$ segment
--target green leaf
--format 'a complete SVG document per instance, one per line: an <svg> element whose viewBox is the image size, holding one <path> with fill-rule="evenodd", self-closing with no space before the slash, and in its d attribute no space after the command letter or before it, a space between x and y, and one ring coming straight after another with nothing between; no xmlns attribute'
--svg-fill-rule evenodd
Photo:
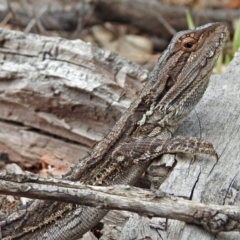
<svg viewBox="0 0 240 240"><path fill-rule="evenodd" d="M233 46L233 52L235 53L240 47L240 19L238 19L236 26L235 33L234 31Z"/></svg>
<svg viewBox="0 0 240 240"><path fill-rule="evenodd" d="M230 54L226 54L225 57L225 61L224 62L226 66L231 62L232 58Z"/></svg>
<svg viewBox="0 0 240 240"><path fill-rule="evenodd" d="M189 30L190 29L196 28L195 27L195 25L190 12L187 8L186 13L186 18Z"/></svg>
<svg viewBox="0 0 240 240"><path fill-rule="evenodd" d="M218 59L216 63L216 67L215 65L216 69L216 73L219 74L220 74L222 69L221 69L223 62L223 52L221 51Z"/></svg>

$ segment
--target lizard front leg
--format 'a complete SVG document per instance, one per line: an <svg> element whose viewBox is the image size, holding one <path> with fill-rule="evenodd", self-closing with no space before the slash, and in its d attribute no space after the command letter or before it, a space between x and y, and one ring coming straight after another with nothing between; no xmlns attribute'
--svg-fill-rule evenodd
<svg viewBox="0 0 240 240"><path fill-rule="evenodd" d="M162 155L168 153L185 153L193 155L198 154L206 154L211 155L217 158L219 158L212 144L208 142L196 137L192 137L186 138L179 136L163 140L153 137L149 137L142 139L130 141L125 142L121 144L114 150L112 154L112 158L116 159L119 163L127 160L129 165L129 161L134 164L141 164L141 162L152 161Z"/></svg>
<svg viewBox="0 0 240 240"><path fill-rule="evenodd" d="M197 154L207 154L219 158L212 144L199 138L193 137L186 138L181 136L171 138L167 139L159 139L155 137L148 137L144 139L129 140L129 141L121 144L112 154L112 158L116 159L119 163L128 165L143 164L147 162L152 164L148 169L148 173L153 181L151 187L153 189L158 189L162 181L155 179L160 175L159 170L159 163L158 163L162 156L166 157L170 157L175 158L172 154L181 153L189 154L193 156L193 157ZM162 167L162 171L168 172L168 169L166 167Z"/></svg>
<svg viewBox="0 0 240 240"><path fill-rule="evenodd" d="M155 168L154 164L163 156L170 155L174 158L173 154L180 153L185 153L194 156L197 154L207 154L219 158L212 144L199 138L193 137L186 138L179 136L167 139L159 139L155 136L156 137L148 137L144 139L139 139L135 140L133 139L121 144L112 154L112 158L113 158L122 164L130 164L131 168L137 169L136 165L141 164L152 163L148 170L149 171L151 167ZM145 217L140 216L137 218L130 218L124 227L122 231L120 239L122 240L139 239L145 236L142 230L142 226L148 221ZM156 183L160 183L157 181L152 183L151 188L154 189L158 189L160 184L154 185ZM155 231L151 229L151 233L155 236Z"/></svg>

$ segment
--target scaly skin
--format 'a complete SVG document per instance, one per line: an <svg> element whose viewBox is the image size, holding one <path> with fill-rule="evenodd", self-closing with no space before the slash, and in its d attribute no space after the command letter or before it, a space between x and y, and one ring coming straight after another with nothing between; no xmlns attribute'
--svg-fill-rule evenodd
<svg viewBox="0 0 240 240"><path fill-rule="evenodd" d="M221 23L212 23L197 28L193 30L183 31L176 34L167 48L161 56L155 68L150 75L150 79L145 85L139 96L132 104L105 139L95 146L90 155L80 160L64 178L73 181L79 181L86 184L99 185L128 184L134 184L153 161L161 157L163 153L171 153L184 152L193 154L198 153L217 155L211 144L196 138L171 137L174 131L199 101L206 90L212 70L228 34L226 26ZM93 227L103 218L108 211L71 204L38 200L36 200L0 219L0 223L3 239L49 239L54 240L77 239Z"/></svg>

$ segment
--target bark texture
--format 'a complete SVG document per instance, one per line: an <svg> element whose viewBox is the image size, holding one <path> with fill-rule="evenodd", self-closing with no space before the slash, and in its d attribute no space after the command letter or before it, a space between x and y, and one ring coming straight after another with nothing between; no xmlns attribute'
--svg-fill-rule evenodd
<svg viewBox="0 0 240 240"><path fill-rule="evenodd" d="M0 30L0 37L0 64L0 85L1 123L0 139L2 156L7 156L12 160L20 161L20 157L31 164L34 159L38 161L45 154L52 154L59 159L63 159L73 163L84 153L80 151L83 147L85 151L95 141L100 139L107 130L109 126L115 122L130 103L130 99L135 97L141 88L141 82L148 77L146 71L116 55L81 42L35 36L4 30ZM219 155L218 163L214 158L198 155L195 162L186 156L176 155L177 164L159 189L171 195L183 197L201 203L224 205L238 205L240 179L239 174L240 110L239 106L240 78L240 51L223 75L212 77L206 93L200 103L178 130L177 135L201 137L213 143ZM199 227L175 220L150 219L123 213L119 214L115 212L108 215L104 222L114 222L120 227L115 228L114 239L140 239L145 236L154 239L240 239L240 233L236 232L212 234ZM106 225L105 232L101 239L110 239L110 230L106 229L111 225ZM165 229L163 222L168 226ZM130 215L129 221L125 223Z"/></svg>
<svg viewBox="0 0 240 240"><path fill-rule="evenodd" d="M14 173L0 175L0 193L6 194L10 194L46 200L60 201L105 209L111 209L126 210L150 217L159 217L178 220L190 223L194 223L203 227L210 232L233 231L240 231L240 208L237 206L227 206L199 203L168 195L160 191L153 192L129 186L119 185L110 186L106 187L102 186L90 186L59 179L45 179L33 174L15 175ZM142 226L146 225L142 222Z"/></svg>
<svg viewBox="0 0 240 240"><path fill-rule="evenodd" d="M119 56L109 51L105 51L78 40L72 41L56 38L41 37L36 35L26 35L22 33L1 29L0 34L1 43L0 50L0 106L1 110L0 121L0 149L2 153L7 153L7 157L10 161L21 163L29 167L47 158L58 161L64 160L71 164L75 163L78 159L85 155L94 142L99 141L120 117L123 111L128 108L132 99L136 97L142 86L142 81L147 78L147 71Z"/></svg>

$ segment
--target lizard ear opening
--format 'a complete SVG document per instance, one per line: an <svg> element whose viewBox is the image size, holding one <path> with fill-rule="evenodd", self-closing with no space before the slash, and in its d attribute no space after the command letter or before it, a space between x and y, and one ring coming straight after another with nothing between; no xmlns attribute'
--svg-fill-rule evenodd
<svg viewBox="0 0 240 240"><path fill-rule="evenodd" d="M168 77L165 84L163 89L161 91L157 96L155 99L155 103L157 104L167 93L172 87L173 85L174 87L175 82L174 78L172 76L168 76Z"/></svg>
<svg viewBox="0 0 240 240"><path fill-rule="evenodd" d="M169 76L166 82L166 84L165 88L167 91L175 84L175 80L170 76Z"/></svg>

